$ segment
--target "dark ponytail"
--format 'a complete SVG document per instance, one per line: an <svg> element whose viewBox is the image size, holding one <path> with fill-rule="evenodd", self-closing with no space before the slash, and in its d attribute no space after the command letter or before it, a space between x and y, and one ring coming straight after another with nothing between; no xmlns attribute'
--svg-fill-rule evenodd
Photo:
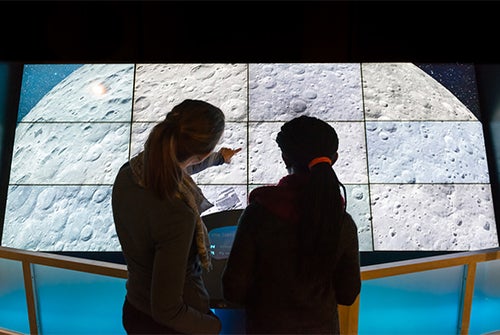
<svg viewBox="0 0 500 335"><path fill-rule="evenodd" d="M345 200L341 193L341 188L345 190L331 166L337 157L338 145L338 137L334 128L327 123L317 118L306 116L301 116L285 123L282 127L276 139L288 166L293 168L294 173L308 174L308 182L302 194L301 209L301 217L297 236L299 249L297 263L298 276L304 281L321 285L332 281L337 255L340 232L345 211Z"/></svg>
<svg viewBox="0 0 500 335"><path fill-rule="evenodd" d="M326 163L321 163L311 167L309 182L304 190L302 203L303 207L298 236L300 249L299 260L299 273L303 279L307 281L318 280L318 284L333 277L334 265L337 258L337 249L343 217L345 210L344 202L341 193L343 186L339 181L334 171L330 165Z"/></svg>

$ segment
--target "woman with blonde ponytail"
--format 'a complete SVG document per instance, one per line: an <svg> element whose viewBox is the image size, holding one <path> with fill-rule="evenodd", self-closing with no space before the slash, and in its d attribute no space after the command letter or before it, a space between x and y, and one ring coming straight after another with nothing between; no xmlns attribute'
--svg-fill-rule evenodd
<svg viewBox="0 0 500 335"><path fill-rule="evenodd" d="M225 155L213 152L223 133L225 125L225 117L220 109L206 102L198 100L185 100L173 108L162 121L153 128L145 144L143 151L122 166L113 185L112 204L115 225L128 270L127 291L123 308L122 322L127 334L218 334L221 329L220 319L210 311L209 298L202 277L203 268L209 270L211 265L206 227L199 214L211 206L189 175L201 169L199 164L214 165L228 162L231 156L239 150L226 149Z"/></svg>

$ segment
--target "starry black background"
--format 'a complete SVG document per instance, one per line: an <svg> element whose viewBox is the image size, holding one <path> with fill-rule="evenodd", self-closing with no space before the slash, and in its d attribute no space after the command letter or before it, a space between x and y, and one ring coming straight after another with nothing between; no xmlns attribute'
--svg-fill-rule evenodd
<svg viewBox="0 0 500 335"><path fill-rule="evenodd" d="M480 121L481 119L478 92L474 64L444 64L440 63L436 64L415 64L444 86L460 100Z"/></svg>

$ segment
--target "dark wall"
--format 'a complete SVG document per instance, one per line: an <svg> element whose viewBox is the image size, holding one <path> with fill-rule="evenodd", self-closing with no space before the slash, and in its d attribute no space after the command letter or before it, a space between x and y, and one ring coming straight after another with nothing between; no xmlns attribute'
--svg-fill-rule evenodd
<svg viewBox="0 0 500 335"><path fill-rule="evenodd" d="M482 114L484 118L483 127L484 132L489 165L490 177L492 188L492 193L494 200L494 207L496 218L496 225L498 236L500 242L500 59L496 64L490 63L483 63L475 66L478 85L478 91Z"/></svg>
<svg viewBox="0 0 500 335"><path fill-rule="evenodd" d="M20 92L22 73L22 64L14 63L0 63L0 217L2 221L0 232L0 241L2 240L3 228L3 220L5 212L7 190L9 177L12 149L11 143L14 136L15 128L7 126L15 123L15 119L17 115L17 107L19 103Z"/></svg>
<svg viewBox="0 0 500 335"><path fill-rule="evenodd" d="M215 61L250 62L274 61L287 62L367 61L458 62L494 62L500 59L500 50L494 46L497 30L496 7L494 1L46 1L1 1L0 6L0 61L45 62L211 62Z"/></svg>

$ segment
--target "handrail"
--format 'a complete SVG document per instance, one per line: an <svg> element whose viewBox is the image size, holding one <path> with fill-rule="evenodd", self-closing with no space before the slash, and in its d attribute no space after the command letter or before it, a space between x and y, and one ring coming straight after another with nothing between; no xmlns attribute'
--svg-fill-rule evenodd
<svg viewBox="0 0 500 335"><path fill-rule="evenodd" d="M127 269L126 265L112 263L108 262L84 259L70 256L58 255L48 253L32 251L0 246L0 258L8 259L22 262L23 275L28 313L29 326L31 335L39 335L39 329L38 314L36 308L36 300L35 289L33 286L33 281L32 268L33 264L41 265L101 275L120 278L127 278ZM0 328L0 334L12 334Z"/></svg>
<svg viewBox="0 0 500 335"><path fill-rule="evenodd" d="M462 309L462 323L460 329L461 334L468 333L476 266L477 263L500 259L500 248L473 251L468 251L450 254L399 261L361 267L361 277L363 281L380 278L457 266L466 266L463 304ZM15 260L22 262L29 313L30 327L30 333L34 335L38 334L33 290L30 286L31 280L31 265L36 264L120 278L127 278L127 270L125 265L108 262L85 259L72 256L59 255L41 252L30 251L0 246L0 258ZM358 334L359 304L362 297L358 297L352 306L339 306L339 316L341 323L341 334ZM0 329L0 334L16 334L7 330Z"/></svg>
<svg viewBox="0 0 500 335"><path fill-rule="evenodd" d="M32 264L36 264L65 269L85 272L103 275L120 278L127 278L127 270L126 265L102 261L92 260L70 256L60 255L41 252L31 251L0 246L0 258L4 258L14 260L25 262Z"/></svg>
<svg viewBox="0 0 500 335"><path fill-rule="evenodd" d="M456 266L466 266L464 273L464 289L461 310L462 310L460 330L460 334L468 334L475 278L476 266L477 263L500 259L500 248L491 248L482 250L461 252L445 255L441 255L408 260L391 262L380 264L361 267L361 278L363 281L367 280L439 269ZM339 306L339 316L341 320L341 334L358 334L359 312L360 297L359 296L352 306Z"/></svg>
<svg viewBox="0 0 500 335"><path fill-rule="evenodd" d="M367 266L362 266L361 273L362 280L366 280L411 273L455 266L465 265L493 260L500 259L500 248L492 248L483 250L462 252L444 255L434 256L409 260L392 262Z"/></svg>
<svg viewBox="0 0 500 335"><path fill-rule="evenodd" d="M0 335L22 335L24 334L20 333L13 331L5 329L0 327Z"/></svg>

